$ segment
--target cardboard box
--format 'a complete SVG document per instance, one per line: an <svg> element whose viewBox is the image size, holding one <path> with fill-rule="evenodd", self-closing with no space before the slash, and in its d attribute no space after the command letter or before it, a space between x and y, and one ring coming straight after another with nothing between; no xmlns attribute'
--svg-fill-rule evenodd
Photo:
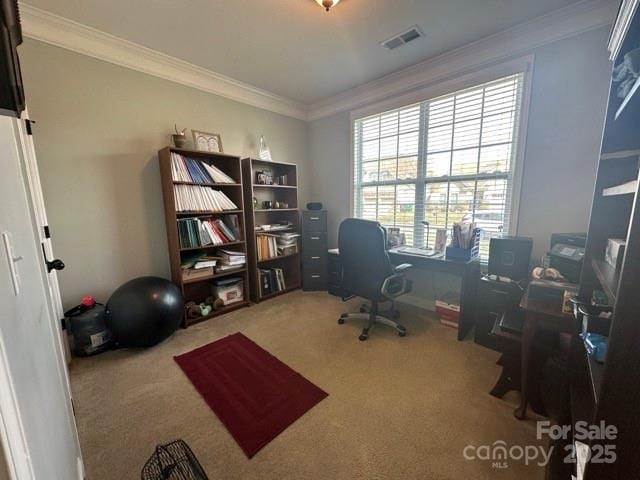
<svg viewBox="0 0 640 480"><path fill-rule="evenodd" d="M214 267L207 267L205 268L197 269L191 268L182 270L182 277L183 281L188 281L200 279L209 277L214 275Z"/></svg>

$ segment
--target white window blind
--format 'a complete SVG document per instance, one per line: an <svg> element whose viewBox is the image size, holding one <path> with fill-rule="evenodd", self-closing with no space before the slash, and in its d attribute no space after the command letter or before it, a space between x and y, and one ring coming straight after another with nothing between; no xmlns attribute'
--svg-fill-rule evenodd
<svg viewBox="0 0 640 480"><path fill-rule="evenodd" d="M449 236L453 224L466 217L473 220L483 231L480 256L487 259L489 237L509 232L515 151L522 98L523 74L517 74L445 96L360 119L354 121L354 216L378 221L386 227L398 227L406 236L408 244L421 247L434 245L437 228L445 228ZM429 234L427 239L424 221L429 223Z"/></svg>

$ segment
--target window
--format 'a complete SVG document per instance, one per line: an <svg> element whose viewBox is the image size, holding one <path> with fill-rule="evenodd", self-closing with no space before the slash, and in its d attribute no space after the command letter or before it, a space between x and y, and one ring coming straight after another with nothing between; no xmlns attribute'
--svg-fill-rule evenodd
<svg viewBox="0 0 640 480"><path fill-rule="evenodd" d="M466 218L474 221L482 230L481 257L488 258L488 238L509 231L514 162L522 95L523 74L518 74L442 97L355 120L354 125L354 216L378 221L386 227L397 227L406 235L407 243L416 246L434 245L437 228L444 228L449 235L454 223ZM427 239L427 228L422 222L429 222Z"/></svg>

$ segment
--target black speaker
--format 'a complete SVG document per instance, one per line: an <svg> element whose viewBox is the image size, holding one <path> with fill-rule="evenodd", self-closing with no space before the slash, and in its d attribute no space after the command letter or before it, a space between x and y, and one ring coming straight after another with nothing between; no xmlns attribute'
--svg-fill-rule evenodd
<svg viewBox="0 0 640 480"><path fill-rule="evenodd" d="M310 202L306 204L308 210L314 211L318 210L322 210L323 205L319 202Z"/></svg>
<svg viewBox="0 0 640 480"><path fill-rule="evenodd" d="M533 243L532 239L528 237L503 237L499 238L491 238L490 243L488 269L489 275L496 275L518 281L528 277L530 261Z"/></svg>

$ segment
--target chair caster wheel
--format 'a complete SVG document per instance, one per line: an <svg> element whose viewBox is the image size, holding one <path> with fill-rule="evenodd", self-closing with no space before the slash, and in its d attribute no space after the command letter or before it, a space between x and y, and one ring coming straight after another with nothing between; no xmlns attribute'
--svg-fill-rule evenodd
<svg viewBox="0 0 640 480"><path fill-rule="evenodd" d="M404 331L398 331L398 335L401 337L405 337L406 335L406 331L402 330Z"/></svg>
<svg viewBox="0 0 640 480"><path fill-rule="evenodd" d="M362 341L366 341L368 339L368 335L361 334L359 337L359 340Z"/></svg>
<svg viewBox="0 0 640 480"><path fill-rule="evenodd" d="M342 317L341 316L338 320L338 325L339 323L341 325L345 323L345 319Z"/></svg>

